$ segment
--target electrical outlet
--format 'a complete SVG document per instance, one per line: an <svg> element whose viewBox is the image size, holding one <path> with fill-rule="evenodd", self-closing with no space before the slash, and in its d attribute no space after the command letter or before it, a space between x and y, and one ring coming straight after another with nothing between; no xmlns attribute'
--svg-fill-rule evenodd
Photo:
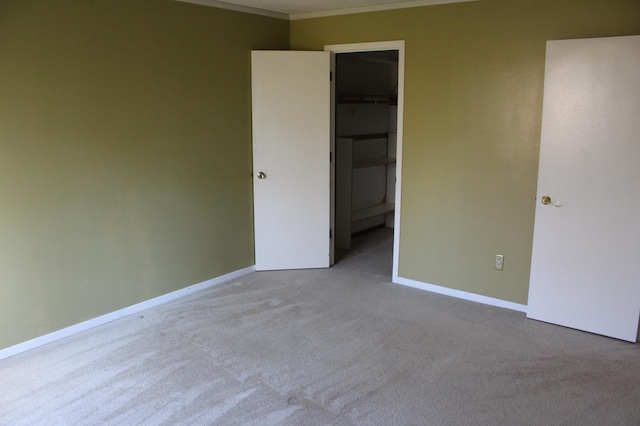
<svg viewBox="0 0 640 426"><path fill-rule="evenodd" d="M496 254L495 258L494 269L502 271L504 266L504 256L501 254Z"/></svg>

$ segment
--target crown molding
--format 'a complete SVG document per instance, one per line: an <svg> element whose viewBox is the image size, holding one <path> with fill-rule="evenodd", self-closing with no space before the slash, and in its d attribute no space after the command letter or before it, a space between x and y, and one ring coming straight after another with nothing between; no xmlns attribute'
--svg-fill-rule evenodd
<svg viewBox="0 0 640 426"><path fill-rule="evenodd" d="M333 16L381 11L399 9L411 8L429 6L444 4L479 1L481 0L411 0L397 3L391 3L376 5L337 9L328 11L304 13L289 15L289 20L299 20Z"/></svg>
<svg viewBox="0 0 640 426"><path fill-rule="evenodd" d="M291 15L252 7L239 5L217 0L175 0L180 2L189 3L253 14L274 18L286 20L299 20L342 15L380 11L428 6L444 4L479 1L481 0L412 0L394 3L338 9L326 11L294 14Z"/></svg>
<svg viewBox="0 0 640 426"><path fill-rule="evenodd" d="M206 6L224 9L258 15L285 20L290 20L290 16L287 14L270 11L246 6L238 5L216 0L175 0L180 2L196 4Z"/></svg>

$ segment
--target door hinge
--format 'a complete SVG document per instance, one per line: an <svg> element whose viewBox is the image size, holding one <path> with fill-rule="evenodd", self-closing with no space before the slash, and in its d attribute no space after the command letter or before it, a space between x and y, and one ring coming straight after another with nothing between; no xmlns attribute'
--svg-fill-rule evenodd
<svg viewBox="0 0 640 426"><path fill-rule="evenodd" d="M330 81L333 81L333 74L334 73L330 72Z"/></svg>
<svg viewBox="0 0 640 426"><path fill-rule="evenodd" d="M330 162L332 162L332 152L330 152Z"/></svg>
<svg viewBox="0 0 640 426"><path fill-rule="evenodd" d="M332 231L330 228L330 240L332 237Z"/></svg>

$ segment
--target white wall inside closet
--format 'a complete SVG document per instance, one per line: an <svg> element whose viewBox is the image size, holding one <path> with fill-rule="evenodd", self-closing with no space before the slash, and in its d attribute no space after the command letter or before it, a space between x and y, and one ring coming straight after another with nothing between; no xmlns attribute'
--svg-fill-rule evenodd
<svg viewBox="0 0 640 426"><path fill-rule="evenodd" d="M336 248L349 250L352 234L380 226L393 227L396 173L397 126L398 50L336 54Z"/></svg>

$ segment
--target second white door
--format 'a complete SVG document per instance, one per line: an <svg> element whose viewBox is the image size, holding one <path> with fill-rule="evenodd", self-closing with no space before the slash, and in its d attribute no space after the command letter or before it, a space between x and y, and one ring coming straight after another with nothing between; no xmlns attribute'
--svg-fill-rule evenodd
<svg viewBox="0 0 640 426"><path fill-rule="evenodd" d="M528 308L528 317L633 342L637 341L640 310L640 113L640 36L633 36L548 42L545 81L538 189Z"/></svg>

